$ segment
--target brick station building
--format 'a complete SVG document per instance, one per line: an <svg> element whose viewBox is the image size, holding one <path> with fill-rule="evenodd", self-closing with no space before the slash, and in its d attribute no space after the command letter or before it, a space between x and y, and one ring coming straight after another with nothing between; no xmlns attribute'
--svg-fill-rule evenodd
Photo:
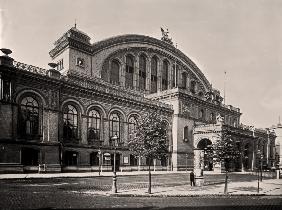
<svg viewBox="0 0 282 210"><path fill-rule="evenodd" d="M169 153L166 159L154 161L154 170L189 170L193 168L204 170L215 170L219 168L205 155L220 133L227 129L236 138L243 155L233 166L233 170L255 170L258 157L262 160L265 168L269 168L275 165L275 136L273 132L251 128L240 124L240 109L222 103L223 99L218 90L214 89L199 68L189 58L173 45L171 40L164 31L161 40L141 35L121 35L90 44L90 36L74 27L65 32L54 44L54 48L50 52L52 62L58 64L47 70L15 61L9 53L0 57L0 172L34 172L39 170L47 172L86 171L111 171L113 167L113 155L116 150L116 169L122 171L147 170L147 161L143 157L135 158L128 149L127 145L139 117L150 111L158 111L167 124Z"/></svg>

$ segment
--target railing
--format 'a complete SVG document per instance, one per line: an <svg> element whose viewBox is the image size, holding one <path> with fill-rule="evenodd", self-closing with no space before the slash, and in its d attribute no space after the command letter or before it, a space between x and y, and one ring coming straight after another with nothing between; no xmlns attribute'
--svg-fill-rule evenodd
<svg viewBox="0 0 282 210"><path fill-rule="evenodd" d="M15 67L22 70L27 71L34 73L41 74L41 75L45 75L47 74L47 70L42 68L31 65L26 64L16 61L13 62L14 67Z"/></svg>
<svg viewBox="0 0 282 210"><path fill-rule="evenodd" d="M111 84L111 87L99 78L77 75L69 75L67 79L67 81L83 87L108 93L114 95L122 97L128 98L153 105L156 105L163 108L172 109L172 105L167 104L157 101L153 101L144 97L144 93L134 90L123 87L118 84ZM16 61L14 61L13 65L18 69L38 74L43 75L47 75L47 69L45 69L38 67L26 64Z"/></svg>

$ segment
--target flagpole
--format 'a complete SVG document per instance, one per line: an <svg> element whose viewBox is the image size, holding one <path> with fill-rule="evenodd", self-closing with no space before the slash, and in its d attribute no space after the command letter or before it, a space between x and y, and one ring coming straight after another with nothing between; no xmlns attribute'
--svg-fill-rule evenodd
<svg viewBox="0 0 282 210"><path fill-rule="evenodd" d="M224 104L226 104L226 71L224 71Z"/></svg>

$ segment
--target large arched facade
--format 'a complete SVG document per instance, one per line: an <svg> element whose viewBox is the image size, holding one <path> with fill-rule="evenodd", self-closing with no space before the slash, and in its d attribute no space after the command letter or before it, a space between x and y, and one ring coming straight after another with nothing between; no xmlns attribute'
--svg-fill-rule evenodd
<svg viewBox="0 0 282 210"><path fill-rule="evenodd" d="M244 129L240 125L240 109L222 103L223 99L219 91L213 88L203 73L192 60L165 39L158 39L141 35L122 35L103 40L99 42L90 43L90 37L76 28L72 28L55 42L55 47L49 52L53 62L59 64L57 70L53 69L47 70L11 60L7 55L0 58L6 60L0 67L0 114L5 117L0 119L0 131L1 147L5 149L0 154L0 170L7 171L12 163L14 171L37 170L43 164L46 172L59 171L108 171L112 170L114 150L118 154L117 163L119 171L147 170L146 158L134 158L127 147L129 141L136 126L136 119L149 112L158 112L167 122L168 158L154 161L154 170L190 170L201 164L199 157L204 156L203 166L205 170L216 170L215 166L205 153L210 152L206 149L212 144L224 127L230 127L240 141L240 146L244 151L239 165L245 170L254 169L255 165L254 158L257 154L253 151L260 147L265 157L264 163L267 168L273 164L274 160L272 152L274 135L263 131ZM222 116L222 125L216 126L216 116ZM116 135L118 144L113 147L113 139ZM260 143L251 144L254 138ZM31 164L31 166L22 166L26 164ZM10 141L17 142L12 145Z"/></svg>

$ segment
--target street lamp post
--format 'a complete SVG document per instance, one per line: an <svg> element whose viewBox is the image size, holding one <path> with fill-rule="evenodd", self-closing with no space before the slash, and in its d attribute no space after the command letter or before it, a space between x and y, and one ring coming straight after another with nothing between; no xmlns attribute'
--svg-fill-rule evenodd
<svg viewBox="0 0 282 210"><path fill-rule="evenodd" d="M186 154L186 173L188 169L187 170L188 166L188 154Z"/></svg>
<svg viewBox="0 0 282 210"><path fill-rule="evenodd" d="M113 178L112 189L112 193L117 193L117 183L116 168L116 142L118 138L117 135L114 135L111 139L114 143L114 158L113 163L114 161L113 166Z"/></svg>
<svg viewBox="0 0 282 210"><path fill-rule="evenodd" d="M262 181L262 161L263 155L262 155L260 150L257 151L257 155L259 159L259 161L260 161L258 166L257 169L257 178L258 184L257 193L259 193L259 182Z"/></svg>
<svg viewBox="0 0 282 210"><path fill-rule="evenodd" d="M99 159L99 177L101 173L101 150L100 147L98 151Z"/></svg>

